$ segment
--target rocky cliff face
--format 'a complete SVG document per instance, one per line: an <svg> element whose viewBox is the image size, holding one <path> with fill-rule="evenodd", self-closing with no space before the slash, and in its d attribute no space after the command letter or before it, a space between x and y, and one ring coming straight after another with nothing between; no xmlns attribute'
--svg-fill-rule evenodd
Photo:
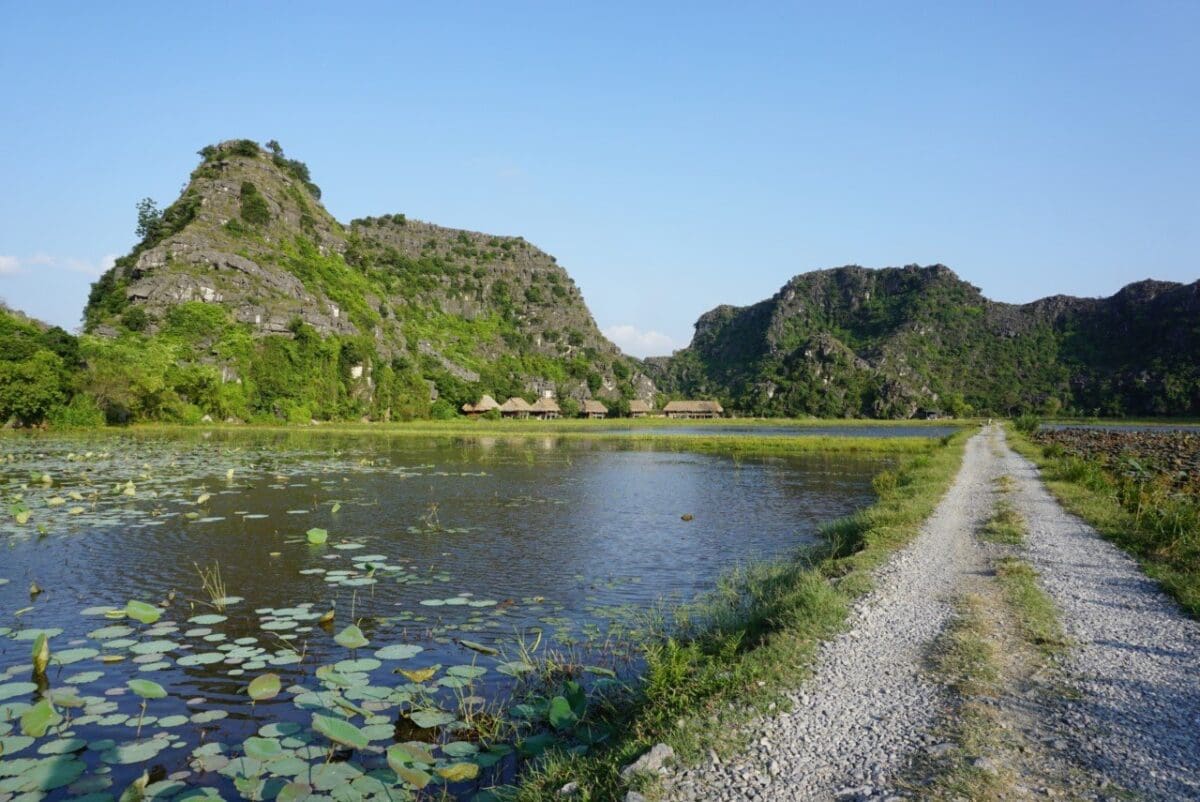
<svg viewBox="0 0 1200 802"><path fill-rule="evenodd" d="M646 361L662 387L679 392L715 395L733 409L763 414L906 417L932 412L1051 410L1066 406L1085 413L1186 415L1200 413L1200 282L1190 285L1148 281L1130 285L1109 299L1049 298L1021 306L992 302L944 266L873 269L846 267L797 275L770 299L745 308L721 306L700 317L691 345L671 358Z"/></svg>
<svg viewBox="0 0 1200 802"><path fill-rule="evenodd" d="M302 325L323 338L358 339L366 362L387 363L419 375L457 403L485 392L501 395L550 391L565 397L650 398L656 389L634 360L627 358L601 334L573 281L554 259L522 239L449 229L392 214L340 224L320 204L320 193L303 164L287 158L274 142L267 150L245 139L207 147L180 198L146 226L145 239L94 286L85 315L87 332L117 338L135 330L149 336L170 330L173 311L195 303L216 306L253 338L294 337Z"/></svg>

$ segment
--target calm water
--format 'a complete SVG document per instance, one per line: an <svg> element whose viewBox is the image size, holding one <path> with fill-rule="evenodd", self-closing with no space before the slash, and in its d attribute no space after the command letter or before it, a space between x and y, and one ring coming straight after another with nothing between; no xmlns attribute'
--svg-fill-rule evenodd
<svg viewBox="0 0 1200 802"><path fill-rule="evenodd" d="M814 436L890 438L897 437L915 437L938 438L956 433L962 427L953 425L876 425L848 426L834 425L758 426L726 424L698 426L644 426L613 429L612 433L627 434L693 435L715 436L728 435L744 435L770 437L791 437Z"/></svg>
<svg viewBox="0 0 1200 802"><path fill-rule="evenodd" d="M519 644L572 651L583 685L603 692L610 673L633 670L621 647L604 647L607 638L642 627L647 613L712 588L715 577L738 563L777 556L811 540L820 525L871 503L875 459L818 456L755 459L630 449L610 444L544 439L427 440L310 434L224 434L167 437L7 438L0 441L0 483L8 506L0 526L4 551L0 564L0 794L118 795L145 768L161 798L181 798L197 787L216 788L225 796L274 797L287 782L339 799L393 798L397 780L382 751L397 742L426 741L436 764L407 763L467 798L519 763L505 744L481 748L469 712L514 696L526 753L535 753L546 730L568 743L595 741L600 735L545 723L547 701L531 686ZM370 744L327 764L329 739L315 730L315 715L347 719ZM39 737L24 736L21 716L49 693L66 719ZM283 691L251 708L246 684L264 673L279 674ZM32 676L30 649L39 631L47 633L54 658L44 680ZM150 700L137 734L140 701L125 684L139 678L161 684L168 696ZM218 566L225 586L223 609L214 608L197 572ZM120 613L131 599L162 607L159 621L141 624ZM370 644L351 649L334 638L355 623ZM322 546L307 542L310 528L329 532ZM336 620L323 628L318 619L332 609Z"/></svg>

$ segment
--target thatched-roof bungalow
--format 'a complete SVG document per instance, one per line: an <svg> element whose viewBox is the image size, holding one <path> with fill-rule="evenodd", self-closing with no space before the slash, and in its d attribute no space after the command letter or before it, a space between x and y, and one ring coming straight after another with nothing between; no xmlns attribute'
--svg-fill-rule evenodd
<svg viewBox="0 0 1200 802"><path fill-rule="evenodd" d="M671 401L664 408L664 412L668 418L682 418L699 419L718 418L723 412L723 408L717 401L689 400Z"/></svg>
<svg viewBox="0 0 1200 802"><path fill-rule="evenodd" d="M640 399L634 399L629 402L629 409L630 417L635 418L640 418L645 417L651 413L651 407L644 401Z"/></svg>
<svg viewBox="0 0 1200 802"><path fill-rule="evenodd" d="M477 403L473 404L469 403L464 403L461 408L462 412L470 417L476 417L494 409L498 409L500 406L492 396L484 394Z"/></svg>
<svg viewBox="0 0 1200 802"><path fill-rule="evenodd" d="M583 401L580 413L582 417L590 419L601 419L606 417L608 413L607 407L599 401L592 399Z"/></svg>
<svg viewBox="0 0 1200 802"><path fill-rule="evenodd" d="M532 408L523 398L517 397L511 397L504 402L504 404L499 406L500 412L503 417L510 418L526 418L530 415Z"/></svg>
<svg viewBox="0 0 1200 802"><path fill-rule="evenodd" d="M541 419L552 419L561 417L561 408L553 399L542 397L535 402L530 409L531 414Z"/></svg>

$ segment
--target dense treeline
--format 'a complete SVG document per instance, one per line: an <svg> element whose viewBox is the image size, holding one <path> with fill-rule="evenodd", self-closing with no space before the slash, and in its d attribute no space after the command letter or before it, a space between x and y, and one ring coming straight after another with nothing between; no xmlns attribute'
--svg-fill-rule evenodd
<svg viewBox="0 0 1200 802"><path fill-rule="evenodd" d="M313 329L296 320L291 337L253 338L248 326L230 321L223 307L192 302L174 308L158 333L151 335L129 330L115 337L73 336L58 328L46 329L0 309L0 418L20 424L91 425L137 421L198 422L206 417L254 422L307 422L311 419L354 419L366 415L378 420L426 417L431 413L427 383L403 364L394 365L380 358L362 337L320 337Z"/></svg>

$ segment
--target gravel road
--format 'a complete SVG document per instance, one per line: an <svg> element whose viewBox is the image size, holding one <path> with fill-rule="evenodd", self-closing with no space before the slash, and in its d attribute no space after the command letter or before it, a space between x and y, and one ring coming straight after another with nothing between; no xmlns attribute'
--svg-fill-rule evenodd
<svg viewBox="0 0 1200 802"><path fill-rule="evenodd" d="M1003 469L1018 481L1011 499L1029 524L1027 558L1041 574L1043 587L1059 607L1063 628L1075 644L1063 665L1081 697L1066 710L1066 727L1080 763L1148 799L1200 799L1200 622L1187 617L1127 555L1101 538L1090 527L1066 512L1049 493L1031 463L1009 450L1003 460Z"/></svg>
<svg viewBox="0 0 1200 802"><path fill-rule="evenodd" d="M793 694L794 710L752 722L752 747L738 759L722 762L715 758L666 778L663 798L675 800L881 800L895 796L891 786L915 754L933 744L931 730L946 701L922 667L929 646L945 626L968 574L985 569L985 559L972 534L993 511L993 480L1006 473L1016 479L1010 500L1029 524L1025 556L1039 572L1043 587L1059 608L1062 624L1073 644L1056 673L1078 692L1078 698L1061 700L1046 728L1065 740L1071 764L1102 785L1106 779L1146 800L1200 799L1200 622L1190 619L1143 574L1135 562L1065 510L1048 493L1033 465L1003 445L1003 432L986 429L968 442L962 467L954 483L916 539L878 571L876 589L857 603L845 632L822 647L811 679Z"/></svg>
<svg viewBox="0 0 1200 802"><path fill-rule="evenodd" d="M979 569L981 559L970 534L990 515L993 503L992 483L998 468L985 431L969 440L960 473L916 539L879 570L875 589L859 601L851 615L848 630L825 645L818 656L812 680L792 695L793 709L785 714L762 719L753 724L756 734L750 753L732 762L710 762L679 773L668 781L665 797L678 800L779 800L886 799L890 780L905 767L910 753L928 743L928 732L942 706L941 691L921 670L927 647L941 631L953 612L952 600L964 574Z"/></svg>

